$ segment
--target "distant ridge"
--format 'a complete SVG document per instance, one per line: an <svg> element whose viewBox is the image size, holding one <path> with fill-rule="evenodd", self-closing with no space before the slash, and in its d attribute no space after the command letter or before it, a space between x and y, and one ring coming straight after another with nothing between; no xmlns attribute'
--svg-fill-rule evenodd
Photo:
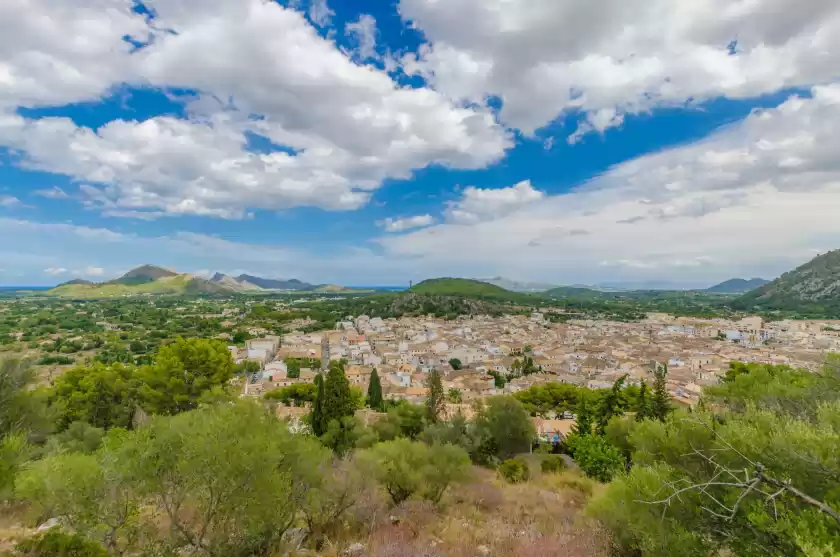
<svg viewBox="0 0 840 557"><path fill-rule="evenodd" d="M129 271L120 278L110 281L106 284L136 285L150 283L162 278L177 276L179 274L158 266L146 264Z"/></svg>
<svg viewBox="0 0 840 557"><path fill-rule="evenodd" d="M705 292L714 293L745 293L770 283L770 281L765 279L759 278L746 279L738 278L733 278L711 287L705 290Z"/></svg>
<svg viewBox="0 0 840 557"><path fill-rule="evenodd" d="M58 286L58 287L62 286L73 285L92 285L96 284L92 282L87 280L81 279L74 279L67 281L56 286Z"/></svg>
<svg viewBox="0 0 840 557"><path fill-rule="evenodd" d="M317 286L295 279L269 279L246 274L242 274L235 278L237 281L250 283L264 289L275 290L313 290Z"/></svg>
<svg viewBox="0 0 840 557"><path fill-rule="evenodd" d="M536 282L518 281L501 277L495 277L488 279L475 279L481 282L491 284L513 292L539 292L548 290L555 287L556 285L545 283Z"/></svg>
<svg viewBox="0 0 840 557"><path fill-rule="evenodd" d="M131 270L120 278L99 284L77 279L60 285L46 292L47 295L77 299L93 299L145 295L192 295L215 294L230 294L234 290L190 274L181 274L153 265L144 265Z"/></svg>

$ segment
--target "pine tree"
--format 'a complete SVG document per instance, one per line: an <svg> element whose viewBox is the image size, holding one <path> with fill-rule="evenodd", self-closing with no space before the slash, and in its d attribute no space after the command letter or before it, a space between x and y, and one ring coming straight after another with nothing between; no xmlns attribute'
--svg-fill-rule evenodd
<svg viewBox="0 0 840 557"><path fill-rule="evenodd" d="M324 386L324 378L319 372L315 377L314 381L317 388L316 398L314 402L311 417L311 425L313 433L320 438L327 430L324 426L323 405L325 391Z"/></svg>
<svg viewBox="0 0 840 557"><path fill-rule="evenodd" d="M580 436L592 434L593 422L593 415L585 393L581 393L576 413L576 422L572 429L573 433Z"/></svg>
<svg viewBox="0 0 840 557"><path fill-rule="evenodd" d="M667 390L666 381L667 371L668 373L667 365L661 365L657 364L654 374L655 376L653 390L653 395L651 401L651 417L664 422L668 415L673 409L670 402L670 396Z"/></svg>
<svg viewBox="0 0 840 557"><path fill-rule="evenodd" d="M628 375L625 374L614 382L612 387L603 398L597 412L597 426L596 433L601 436L605 435L606 426L613 417L618 415L622 415L625 409L625 401L622 395L622 390Z"/></svg>
<svg viewBox="0 0 840 557"><path fill-rule="evenodd" d="M368 402L368 406L372 409L379 411L383 411L383 402L381 385L377 370L374 368L371 375L367 394Z"/></svg>
<svg viewBox="0 0 840 557"><path fill-rule="evenodd" d="M650 403L648 399L648 390L646 382L642 381L640 386L636 414L636 421L641 421L652 417Z"/></svg>
<svg viewBox="0 0 840 557"><path fill-rule="evenodd" d="M427 418L430 423L437 423L441 418L445 409L445 395L442 384L441 373L434 367L429 373L426 384L428 390L426 402L426 414Z"/></svg>
<svg viewBox="0 0 840 557"><path fill-rule="evenodd" d="M324 394L322 408L323 417L322 421L323 427L323 431L326 432L331 421L335 420L340 423L344 417L353 416L355 413L355 408L350 389L349 382L344 372L344 366L343 362L331 362L329 366L329 371L324 382Z"/></svg>

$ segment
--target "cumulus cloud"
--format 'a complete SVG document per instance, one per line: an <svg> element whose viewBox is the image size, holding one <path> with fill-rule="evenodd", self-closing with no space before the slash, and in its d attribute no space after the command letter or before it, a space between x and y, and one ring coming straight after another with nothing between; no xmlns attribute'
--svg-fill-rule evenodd
<svg viewBox="0 0 840 557"><path fill-rule="evenodd" d="M418 0L400 0L399 9L403 18L422 31L429 41L419 52L403 58L406 72L423 76L438 89L457 99L483 103L490 94L503 99L502 121L529 134L554 120L558 115L580 110L586 114L581 127L569 136L569 142L579 141L584 134L622 124L624 114L720 97L748 98L785 88L825 83L837 77L840 42L840 3L833 0L812 0L803 4L792 0L702 0L687 2L669 0Z"/></svg>
<svg viewBox="0 0 840 557"><path fill-rule="evenodd" d="M447 221L455 223L476 223L489 220L497 219L538 201L544 198L544 194L532 187L530 181L526 180L508 188L490 189L484 189L471 186L464 189L460 199L449 204L446 213Z"/></svg>
<svg viewBox="0 0 840 557"><path fill-rule="evenodd" d="M754 112L742 122L726 128L698 143L642 157L619 165L568 194L543 197L540 201L495 219L473 219L446 223L404 235L378 239L387 256L416 260L418 265L445 265L485 269L487 274L504 274L507 269L527 270L527 276L557 281L586 282L663 278L712 282L740 275L772 277L836 246L840 231L835 212L840 194L840 165L833 146L840 144L840 85L813 88L810 98L793 96L776 108Z"/></svg>
<svg viewBox="0 0 840 557"><path fill-rule="evenodd" d="M90 204L114 215L143 212L241 218L254 208L273 210L307 205L336 210L355 209L365 204L386 178L408 179L414 170L433 164L454 168L479 169L500 159L513 140L487 109L460 106L430 88L401 88L386 72L355 63L332 42L321 37L300 12L262 0L150 0L144 3L156 13L150 22L131 11L129 0L97 0L94 5L78 0L62 0L68 19L67 30L54 28L46 1L5 12L2 25L11 28L46 27L27 31L23 46L0 35L0 84L7 72L15 79L12 87L0 87L0 144L20 151L22 166L66 175L93 184L82 190ZM162 116L140 121L112 121L95 130L76 126L71 120L59 118L26 119L12 110L16 106L33 106L91 99L122 82L196 91L186 120ZM274 153L257 153L249 148L249 134L256 134L283 148ZM142 37L147 45L135 50L122 36ZM39 60L56 75L45 76L31 68ZM38 91L27 89L26 83L38 85Z"/></svg>
<svg viewBox="0 0 840 557"><path fill-rule="evenodd" d="M416 228L425 227L435 223L435 218L428 214L410 217L393 219L394 218L388 218L378 221L377 220L377 225L383 228L388 232L400 232Z"/></svg>
<svg viewBox="0 0 840 557"><path fill-rule="evenodd" d="M105 274L105 270L100 267L87 267L81 271L80 270L80 274L91 277L100 277Z"/></svg>
<svg viewBox="0 0 840 557"><path fill-rule="evenodd" d="M309 10L310 19L317 25L321 27L327 26L335 12L328 7L326 0L311 0Z"/></svg>

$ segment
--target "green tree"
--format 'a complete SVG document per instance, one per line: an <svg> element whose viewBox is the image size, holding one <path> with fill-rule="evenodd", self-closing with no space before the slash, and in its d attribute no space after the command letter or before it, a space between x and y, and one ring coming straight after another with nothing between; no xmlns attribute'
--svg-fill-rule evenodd
<svg viewBox="0 0 840 557"><path fill-rule="evenodd" d="M479 450L482 454L503 461L530 450L531 444L536 437L536 429L528 414L523 407L515 398L508 396L497 396L487 399L475 418L474 426L481 443ZM477 460L483 460L481 455Z"/></svg>
<svg viewBox="0 0 840 557"><path fill-rule="evenodd" d="M456 388L450 388L447 392L447 401L453 404L458 404L462 403L463 399L462 394L460 390Z"/></svg>
<svg viewBox="0 0 840 557"><path fill-rule="evenodd" d="M577 409L576 422L572 428L572 432L574 435L581 436L589 435L592 433L594 418L590 404L588 401L588 396L585 392L581 392Z"/></svg>
<svg viewBox="0 0 840 557"><path fill-rule="evenodd" d="M191 409L196 408L202 393L218 386L226 385L233 375L233 360L225 344L220 341L194 338L190 339L179 338L174 343L161 347L154 364L140 369L137 374L140 384L138 392L143 408L150 413L172 415Z"/></svg>
<svg viewBox="0 0 840 557"><path fill-rule="evenodd" d="M622 396L622 389L628 376L626 374L616 380L611 388L602 399L597 411L596 418L596 434L603 436L607 425L613 417L622 415L626 409L626 401Z"/></svg>
<svg viewBox="0 0 840 557"><path fill-rule="evenodd" d="M314 402L316 398L318 388L316 384L304 383L296 383L291 385L270 391L264 394L263 398L267 400L275 400L281 402L287 406L293 406L300 407Z"/></svg>
<svg viewBox="0 0 840 557"><path fill-rule="evenodd" d="M316 395L311 415L311 427L314 435L320 437L325 433L327 429L324 418L323 406L325 393L324 379L322 373L317 373L314 379L314 383L316 387Z"/></svg>
<svg viewBox="0 0 840 557"><path fill-rule="evenodd" d="M431 423L436 423L441 420L445 412L445 406L446 402L442 384L441 374L437 368L432 368L428 375L426 382L427 392L426 400L425 404L427 420Z"/></svg>
<svg viewBox="0 0 840 557"><path fill-rule="evenodd" d="M372 409L381 412L384 408L381 385L379 376L375 367L372 371L367 392L367 404Z"/></svg>
<svg viewBox="0 0 840 557"><path fill-rule="evenodd" d="M0 360L0 438L17 433L22 433L25 437L37 442L42 441L50 430L53 417L46 407L46 398L43 391L32 388L36 380L35 372L28 362L14 359Z"/></svg>
<svg viewBox="0 0 840 557"><path fill-rule="evenodd" d="M664 421L673 410L671 403L671 397L667 390L666 378L668 370L666 365L661 365L657 364L654 373L654 378L653 393L650 404L652 417L660 421Z"/></svg>
<svg viewBox="0 0 840 557"><path fill-rule="evenodd" d="M297 503L308 486L307 477L321 466L326 454L315 440L291 434L285 425L259 405L246 401L241 403L207 406L172 417L155 417L150 423L123 442L117 453L117 461L130 464L129 484L137 487L148 502L164 511L172 525L172 540L176 548L190 547L199 554L214 556L268 554L277 548L285 531L292 525L299 508Z"/></svg>
<svg viewBox="0 0 840 557"><path fill-rule="evenodd" d="M590 511L613 531L614 538L622 551L671 556L725 554L742 556L833 555L840 553L840 493L837 489L840 465L834 455L840 454L840 361L831 357L818 373L778 366L748 365L746 370L703 395L713 410L675 411L666 421L648 420L635 424L628 436L634 465L627 475L616 478L605 491L590 504Z"/></svg>
<svg viewBox="0 0 840 557"><path fill-rule="evenodd" d="M500 476L510 483L520 483L528 481L530 478L530 471L528 463L523 457L518 457L506 460L499 465L498 470Z"/></svg>
<svg viewBox="0 0 840 557"><path fill-rule="evenodd" d="M51 402L59 412L58 423L59 430L65 430L72 422L83 421L95 427L107 430L113 427L130 428L136 407L135 369L119 363L107 364L95 363L88 367L78 367L68 371L57 378L50 397Z"/></svg>
<svg viewBox="0 0 840 557"><path fill-rule="evenodd" d="M651 406L651 402L648 398L648 390L646 381L642 381L640 387L637 403L635 419L639 421L651 418L653 417Z"/></svg>
<svg viewBox="0 0 840 557"><path fill-rule="evenodd" d="M624 470L625 466L625 460L620 449L612 445L603 437L591 435L579 435L570 440L569 447L575 462L587 476L602 482L609 482L615 475Z"/></svg>
<svg viewBox="0 0 840 557"><path fill-rule="evenodd" d="M452 358L448 362L452 368L452 369L457 371L462 369L462 362L457 358Z"/></svg>
<svg viewBox="0 0 840 557"><path fill-rule="evenodd" d="M355 404L352 396L349 382L344 372L344 366L342 362L331 362L329 371L324 382L324 395L322 407L323 422L326 427L329 427L330 422L334 420L341 424L344 417L352 417L355 413Z"/></svg>

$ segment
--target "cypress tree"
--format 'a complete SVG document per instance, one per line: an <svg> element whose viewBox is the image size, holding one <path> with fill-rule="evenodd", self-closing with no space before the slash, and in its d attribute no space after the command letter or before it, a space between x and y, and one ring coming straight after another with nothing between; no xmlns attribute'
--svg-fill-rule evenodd
<svg viewBox="0 0 840 557"><path fill-rule="evenodd" d="M612 387L602 400L597 415L597 434L603 436L607 425L612 417L623 414L625 407L625 401L622 395L622 391L624 383L628 376L625 374L614 382Z"/></svg>
<svg viewBox="0 0 840 557"><path fill-rule="evenodd" d="M588 402L586 394L582 391L576 413L576 422L572 429L575 434L582 436L587 435L591 435L593 424L593 414Z"/></svg>
<svg viewBox="0 0 840 557"><path fill-rule="evenodd" d="M330 362L329 371L324 382L324 393L322 409L323 417L323 427L325 432L327 430L331 421L335 420L341 424L343 417L353 416L355 413L355 407L352 398L349 382L344 372L344 366L343 362Z"/></svg>
<svg viewBox="0 0 840 557"><path fill-rule="evenodd" d="M437 423L441 419L445 409L445 395L442 384L441 373L434 367L429 373L426 384L428 390L426 402L426 414L427 418L430 423Z"/></svg>
<svg viewBox="0 0 840 557"><path fill-rule="evenodd" d="M636 412L636 421L642 421L651 417L651 413L650 402L647 393L648 389L645 381L642 381L640 387Z"/></svg>
<svg viewBox="0 0 840 557"><path fill-rule="evenodd" d="M323 435L326 431L326 427L324 425L323 407L324 395L324 380L322 374L318 373L315 377L314 381L317 388L316 398L313 404L311 419L312 432L319 437Z"/></svg>
<svg viewBox="0 0 840 557"><path fill-rule="evenodd" d="M658 363L654 372L655 377L654 382L652 399L650 404L652 417L664 422L668 415L673 409L670 402L670 396L667 390L666 381L667 371L667 365L660 365Z"/></svg>
<svg viewBox="0 0 840 557"><path fill-rule="evenodd" d="M368 400L368 404L370 408L381 412L383 408L383 402L381 385L377 370L374 368L371 375L367 394Z"/></svg>

